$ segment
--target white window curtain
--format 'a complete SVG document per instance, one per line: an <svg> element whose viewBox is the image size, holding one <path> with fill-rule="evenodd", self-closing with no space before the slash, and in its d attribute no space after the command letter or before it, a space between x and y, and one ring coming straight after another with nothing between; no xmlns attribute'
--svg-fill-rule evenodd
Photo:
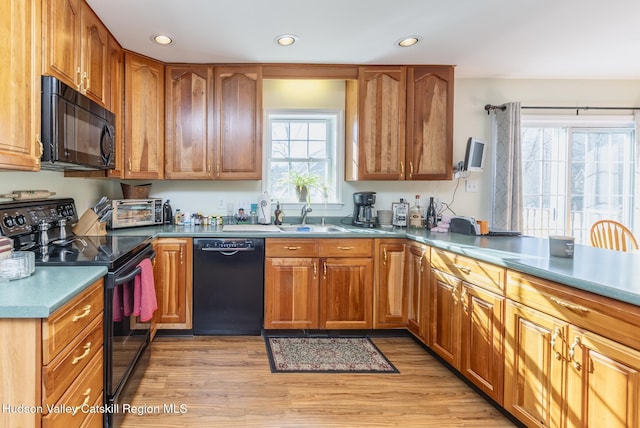
<svg viewBox="0 0 640 428"><path fill-rule="evenodd" d="M634 192L635 196L634 201L633 225L630 227L636 236L640 230L640 201L637 197L640 191L640 110L634 110L635 134L635 154L634 177L634 188L636 189Z"/></svg>
<svg viewBox="0 0 640 428"><path fill-rule="evenodd" d="M509 102L493 110L492 122L493 132L493 166L494 174L492 200L493 211L492 216L492 228L498 229L522 231L523 221L522 176L521 143L521 127L520 123L521 111L520 102Z"/></svg>

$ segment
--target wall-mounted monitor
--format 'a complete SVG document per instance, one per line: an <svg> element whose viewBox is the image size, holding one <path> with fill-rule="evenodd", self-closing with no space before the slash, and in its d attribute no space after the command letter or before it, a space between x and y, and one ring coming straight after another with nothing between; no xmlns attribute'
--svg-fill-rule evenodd
<svg viewBox="0 0 640 428"><path fill-rule="evenodd" d="M462 170L467 171L474 171L478 172L483 170L484 165L484 161L487 149L485 142L474 137L470 137L467 142L464 162Z"/></svg>

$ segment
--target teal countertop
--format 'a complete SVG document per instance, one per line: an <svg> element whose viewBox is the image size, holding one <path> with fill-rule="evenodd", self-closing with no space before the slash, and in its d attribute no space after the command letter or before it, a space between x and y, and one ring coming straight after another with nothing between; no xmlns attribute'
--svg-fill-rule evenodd
<svg viewBox="0 0 640 428"><path fill-rule="evenodd" d="M23 279L5 282L0 282L0 318L47 318L55 311L107 273L106 267L83 266L73 267L53 267L37 266L34 273L30 276Z"/></svg>
<svg viewBox="0 0 640 428"><path fill-rule="evenodd" d="M405 238L508 268L517 271L625 302L640 306L640 253L625 253L576 244L574 258L549 257L548 239L528 237L500 237L470 236L452 233L432 233L427 231L402 228L380 229L366 229L338 223L346 232L319 233L303 232L226 232L215 226L179 226L169 225L115 230L109 233L117 235L148 235L153 238L162 237L182 237L201 238L205 237L302 238ZM36 272L29 278L0 284L0 318L16 317L20 318L35 317L47 317L56 309L107 272L104 267L36 267Z"/></svg>

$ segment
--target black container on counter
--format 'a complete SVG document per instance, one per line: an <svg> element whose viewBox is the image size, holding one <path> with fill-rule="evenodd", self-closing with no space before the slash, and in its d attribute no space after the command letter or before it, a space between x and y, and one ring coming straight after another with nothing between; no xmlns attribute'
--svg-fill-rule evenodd
<svg viewBox="0 0 640 428"><path fill-rule="evenodd" d="M163 205L163 223L166 224L172 224L173 222L173 214L172 209L170 204L170 200L167 199L165 203Z"/></svg>

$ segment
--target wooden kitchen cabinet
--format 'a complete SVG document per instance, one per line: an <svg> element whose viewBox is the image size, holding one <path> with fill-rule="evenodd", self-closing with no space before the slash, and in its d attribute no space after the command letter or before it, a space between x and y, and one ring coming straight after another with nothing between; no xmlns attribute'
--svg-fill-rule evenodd
<svg viewBox="0 0 640 428"><path fill-rule="evenodd" d="M39 141L40 127L40 57L40 32L41 4L39 0L11 0L0 3L0 49L3 53L3 65L0 69L0 78L6 83L0 93L0 169L12 170L35 171L39 170L42 151L42 145Z"/></svg>
<svg viewBox="0 0 640 428"><path fill-rule="evenodd" d="M453 152L453 104L454 72L452 66L409 66L407 68L406 157L407 169L405 178L413 180L448 180L452 178Z"/></svg>
<svg viewBox="0 0 640 428"><path fill-rule="evenodd" d="M215 121L215 155L216 159L215 172L215 179L237 179L260 180L262 176L262 67L258 65L244 65L242 66L225 66L215 67L215 86L214 103Z"/></svg>
<svg viewBox="0 0 640 428"><path fill-rule="evenodd" d="M213 99L214 89L213 67L207 66L188 66L166 66L166 101L165 179L212 179L214 175L213 167L214 127Z"/></svg>
<svg viewBox="0 0 640 428"><path fill-rule="evenodd" d="M115 168L106 171L107 177L118 178L124 178L124 89L125 81L124 76L125 68L124 51L114 37L110 36L108 48L109 66L109 95L107 104L107 108L115 115Z"/></svg>
<svg viewBox="0 0 640 428"><path fill-rule="evenodd" d="M157 61L129 52L125 52L125 96L124 119L124 179L163 179L164 161L164 90L165 86L164 77L164 65Z"/></svg>
<svg viewBox="0 0 640 428"><path fill-rule="evenodd" d="M375 259L376 263L374 283L374 328L401 328L406 327L407 319L407 286L405 281L406 247L404 239L375 239Z"/></svg>
<svg viewBox="0 0 640 428"><path fill-rule="evenodd" d="M583 427L590 426L625 427L640 426L640 416L637 410L640 402L640 353L638 345L637 326L640 321L640 314L637 307L520 273L509 272L507 279L506 341L505 352L506 363L504 407L529 427Z"/></svg>
<svg viewBox="0 0 640 428"><path fill-rule="evenodd" d="M109 94L108 83L108 44L109 32L92 10L83 0L43 0L43 17L42 24L44 40L43 53L43 67L44 73L55 77L106 107Z"/></svg>
<svg viewBox="0 0 640 428"><path fill-rule="evenodd" d="M372 328L372 304L373 282L372 239L300 239L274 238L266 240L265 279L265 329L367 329Z"/></svg>
<svg viewBox="0 0 640 428"><path fill-rule="evenodd" d="M503 401L504 393L504 329L503 325L505 297L497 292L504 289L505 272L503 268L438 249L431 249L431 272L430 347L445 360L500 405ZM467 282L473 278L474 283Z"/></svg>
<svg viewBox="0 0 640 428"><path fill-rule="evenodd" d="M12 343L7 349L8 353L0 362L0 368L3 378L3 385L0 389L0 395L7 406L42 406L43 412L0 412L0 426L43 427L101 426L102 418L95 422L92 414L80 411L74 415L70 412L50 412L48 406L73 406L102 404L104 382L103 378L104 296L104 282L101 278L45 319L0 319L0 338L3 343Z"/></svg>
<svg viewBox="0 0 640 428"><path fill-rule="evenodd" d="M453 129L453 66L364 66L359 68L358 82L348 80L346 87L347 129L346 180L429 180L452 179ZM351 128L358 129L354 133Z"/></svg>
<svg viewBox="0 0 640 428"><path fill-rule="evenodd" d="M156 254L154 270L158 308L154 315L157 329L192 329L192 276L193 254L192 238L159 238L156 242Z"/></svg>
<svg viewBox="0 0 640 428"><path fill-rule="evenodd" d="M429 288L429 248L421 244L413 243L407 246L406 281L408 299L407 306L407 328L422 341L425 343L429 342L428 316L429 310L428 302Z"/></svg>

